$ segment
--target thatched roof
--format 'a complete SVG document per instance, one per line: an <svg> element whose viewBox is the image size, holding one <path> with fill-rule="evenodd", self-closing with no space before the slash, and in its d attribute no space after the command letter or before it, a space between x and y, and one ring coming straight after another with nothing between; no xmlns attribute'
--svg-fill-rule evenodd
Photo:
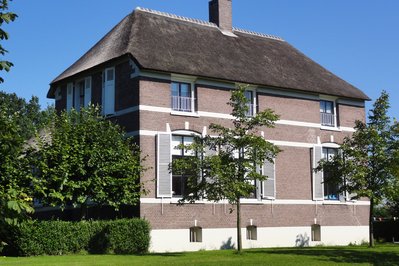
<svg viewBox="0 0 399 266"><path fill-rule="evenodd" d="M146 9L138 8L126 17L84 55L50 83L52 87L65 79L113 59L128 55L132 57L139 67L143 69L183 74L215 79L297 90L364 100L370 99L363 92L330 72L309 58L281 38L234 29L235 38L222 33L215 24L203 21L189 19ZM48 97L54 97L53 89L49 90Z"/></svg>

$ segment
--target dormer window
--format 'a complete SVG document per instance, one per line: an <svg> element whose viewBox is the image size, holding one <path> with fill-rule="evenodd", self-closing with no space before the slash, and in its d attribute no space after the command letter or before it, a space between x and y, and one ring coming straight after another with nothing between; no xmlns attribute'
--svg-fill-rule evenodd
<svg viewBox="0 0 399 266"><path fill-rule="evenodd" d="M321 100L320 103L320 115L321 125L323 126L332 127L336 127L334 107L334 102L332 101Z"/></svg>
<svg viewBox="0 0 399 266"><path fill-rule="evenodd" d="M173 111L184 112L193 112L194 110L194 94L193 87L191 83L179 82L172 82L171 85L171 108Z"/></svg>

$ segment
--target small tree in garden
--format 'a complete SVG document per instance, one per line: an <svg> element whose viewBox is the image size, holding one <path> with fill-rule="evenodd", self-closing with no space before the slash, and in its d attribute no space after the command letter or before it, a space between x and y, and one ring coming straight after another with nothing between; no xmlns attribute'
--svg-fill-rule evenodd
<svg viewBox="0 0 399 266"><path fill-rule="evenodd" d="M389 106L389 96L384 90L381 95L375 102L368 116L368 122L356 121L355 131L351 137L346 138L340 148L341 152L336 156L330 160L322 160L317 170L329 171L329 181L338 186L341 192L348 192L353 195L352 199L366 197L370 199L369 233L369 245L374 247L373 228L373 215L374 207L384 199L389 197L395 189L398 182L397 171L395 175L395 166L398 161L398 137L397 124L392 126L391 120L387 113Z"/></svg>
<svg viewBox="0 0 399 266"><path fill-rule="evenodd" d="M55 115L47 130L38 140L38 146L31 149L32 163L36 167L34 184L37 192L36 197L46 204L64 207L68 204L80 205L82 209L82 218L85 218L85 208L89 200L94 203L113 206L117 211L122 204L133 205L139 201L140 195L143 191L140 182L140 177L144 170L138 146L134 144L131 138L126 138L124 133L119 126L101 116L97 107L82 108L80 111L74 110L63 112L59 115Z"/></svg>
<svg viewBox="0 0 399 266"><path fill-rule="evenodd" d="M172 166L172 171L188 177L188 193L182 197L181 202L192 202L204 198L210 201L216 201L227 200L236 207L238 251L241 252L242 247L241 232L241 199L249 196L254 190L254 181L264 181L268 177L259 171L259 167L266 161L272 162L279 151L278 147L267 141L260 133L261 127L272 127L279 116L269 109L259 112L254 116L249 115L250 111L249 101L245 96L245 86L241 86L237 89L232 91L231 97L228 103L232 108L232 114L231 127L215 124L209 125L210 135L202 136L194 136L194 144L184 147L197 155L173 161Z"/></svg>

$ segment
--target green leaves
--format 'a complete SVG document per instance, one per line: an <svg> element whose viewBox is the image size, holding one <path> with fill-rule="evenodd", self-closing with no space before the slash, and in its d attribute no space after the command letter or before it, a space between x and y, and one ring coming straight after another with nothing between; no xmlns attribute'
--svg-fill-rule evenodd
<svg viewBox="0 0 399 266"><path fill-rule="evenodd" d="M17 14L10 12L0 12L0 27L2 27L4 23L8 23L7 24L13 21L17 18ZM12 63L8 61L0 60L0 71L4 70L8 72L13 65ZM9 36L9 34L1 28L0 29L0 40L8 40ZM0 3L0 11L4 11L8 9L8 0L2 0ZM0 53L1 55L5 55L8 51L1 46L3 45L0 45ZM4 82L4 79L0 77L0 83Z"/></svg>
<svg viewBox="0 0 399 266"><path fill-rule="evenodd" d="M347 191L352 195L352 199L357 199L363 197L369 198L371 203L370 212L372 213L374 204L379 204L382 200L392 198L393 191L398 191L399 177L397 170L399 149L399 138L397 121L392 125L391 119L388 115L389 101L389 96L384 90L373 105L373 109L370 110L367 123L360 121L356 121L355 129L357 129L350 138L346 137L340 148L342 152L329 161L322 161L317 169L318 171L323 170L331 175L330 182L339 186L341 192ZM370 239L370 246L374 242ZM369 236L372 237L372 231Z"/></svg>
<svg viewBox="0 0 399 266"><path fill-rule="evenodd" d="M191 202L205 197L209 200L218 201L227 199L231 203L236 204L239 199L243 197L248 197L254 190L254 184L255 180L265 180L267 176L260 174L257 166L263 165L265 160L272 161L279 151L278 147L266 141L264 137L260 135L259 130L263 127L273 127L278 117L272 110L268 109L258 113L254 116L248 116L249 102L245 96L245 92L246 86L240 86L238 89L233 91L230 100L228 104L232 107L232 116L234 116L230 127L212 123L209 127L211 134L203 137L196 136L194 139L194 144L186 147L186 149L192 150L200 156L195 156L173 161L172 167L172 171L188 176L189 189L189 193L183 198L182 202L186 201Z"/></svg>
<svg viewBox="0 0 399 266"><path fill-rule="evenodd" d="M138 202L141 191L140 177L145 169L141 165L140 151L130 138L125 138L124 133L118 125L114 124L100 115L98 107L91 106L77 111L63 112L58 116L54 116L47 134L52 138L37 138L38 149L33 151L34 165L37 165L37 176L34 181L39 193L37 195L45 204L64 207L68 204L79 205L86 205L88 201L99 204L110 205L116 209L125 204L133 205Z"/></svg>

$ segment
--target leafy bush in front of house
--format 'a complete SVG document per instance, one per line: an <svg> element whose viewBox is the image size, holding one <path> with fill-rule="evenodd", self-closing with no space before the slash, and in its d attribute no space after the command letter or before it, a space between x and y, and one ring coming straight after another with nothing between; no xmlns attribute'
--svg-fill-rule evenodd
<svg viewBox="0 0 399 266"><path fill-rule="evenodd" d="M108 225L109 235L109 241L110 249L116 254L141 254L147 252L149 247L150 239L150 228L148 222L143 222L143 220L135 219L123 219L121 220L117 220L113 222Z"/></svg>
<svg viewBox="0 0 399 266"><path fill-rule="evenodd" d="M24 222L17 227L9 227L2 232L8 244L4 252L8 255L26 256L47 255L60 255L83 252L99 254L113 253L120 254L131 254L144 253L148 251L150 240L150 227L147 221L139 219L120 219L122 220L102 221L81 221L77 222L61 221L57 220L53 221L28 221Z"/></svg>

